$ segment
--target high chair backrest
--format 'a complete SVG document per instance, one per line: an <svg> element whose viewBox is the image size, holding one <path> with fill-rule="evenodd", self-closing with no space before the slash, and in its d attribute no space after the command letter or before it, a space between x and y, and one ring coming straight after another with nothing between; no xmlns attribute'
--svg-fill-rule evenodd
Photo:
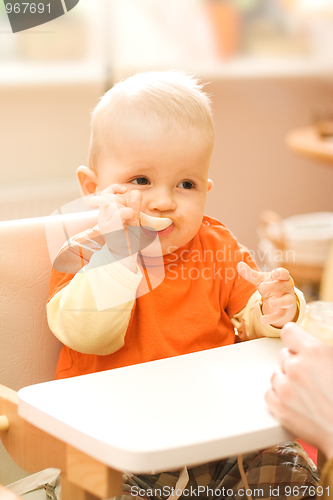
<svg viewBox="0 0 333 500"><path fill-rule="evenodd" d="M97 221L96 212L90 211L61 216L55 216L0 222L0 383L16 391L25 386L54 379L57 361L61 345L51 332L48 326L46 316L46 303L48 298L51 267L51 257L53 261L56 253L67 239L95 225ZM6 485L26 475L10 458L0 440L0 483Z"/></svg>
<svg viewBox="0 0 333 500"><path fill-rule="evenodd" d="M0 383L16 390L28 385L53 379L55 375L56 364L61 345L48 328L46 316L46 304L49 292L49 281L51 269L50 251L53 257L67 239L84 230L95 225L97 220L96 212L91 212L0 222Z"/></svg>

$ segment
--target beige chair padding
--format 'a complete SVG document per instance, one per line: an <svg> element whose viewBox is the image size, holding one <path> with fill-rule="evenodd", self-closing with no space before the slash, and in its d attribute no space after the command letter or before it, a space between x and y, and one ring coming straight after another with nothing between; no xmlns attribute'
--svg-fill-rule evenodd
<svg viewBox="0 0 333 500"><path fill-rule="evenodd" d="M51 262L46 235L47 228L48 239L54 243L50 253L55 253L55 246L59 249L66 239L96 224L96 211L62 216L55 216L0 222L0 383L16 391L25 386L54 379L57 361L61 345L48 328L46 316L46 304L49 292L49 281L51 269ZM0 449L0 484L8 484L23 475L18 470L14 471L13 465L6 454L5 450Z"/></svg>

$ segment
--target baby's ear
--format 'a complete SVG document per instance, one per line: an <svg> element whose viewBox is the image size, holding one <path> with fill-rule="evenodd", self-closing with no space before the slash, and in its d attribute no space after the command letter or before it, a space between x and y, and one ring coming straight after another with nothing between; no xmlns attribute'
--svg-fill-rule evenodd
<svg viewBox="0 0 333 500"><path fill-rule="evenodd" d="M208 180L207 192L209 192L213 186L213 181L209 179Z"/></svg>
<svg viewBox="0 0 333 500"><path fill-rule="evenodd" d="M95 172L89 168L85 166L80 166L77 170L76 174L80 187L81 195L84 196L95 193L97 184L98 183L97 176Z"/></svg>

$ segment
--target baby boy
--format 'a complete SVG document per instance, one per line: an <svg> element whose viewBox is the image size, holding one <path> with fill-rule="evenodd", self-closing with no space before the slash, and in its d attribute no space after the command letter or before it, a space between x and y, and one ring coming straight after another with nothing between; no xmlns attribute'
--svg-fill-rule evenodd
<svg viewBox="0 0 333 500"><path fill-rule="evenodd" d="M99 207L98 226L73 238L70 247L62 249L51 277L51 294L47 307L49 327L63 344L56 375L61 378L95 372L231 344L235 342L235 326L241 340L267 336L279 336L279 330L287 321L300 321L304 304L302 294L296 290L287 270L279 269L269 273L259 273L249 253L222 223L203 214L206 197L213 185L208 173L214 138L211 106L209 98L195 79L177 71L138 74L117 84L104 95L93 113L88 167L80 166L77 173L82 195L90 207ZM290 485L295 480L299 486L317 484L311 464L296 443L245 455L244 462L249 485L254 488L263 482L273 487L276 483ZM232 488L236 492L241 480L236 458L230 458L190 469L190 484ZM133 487L156 490L165 484L176 484L180 472L169 472L156 475L127 476L123 494L134 493ZM167 221L161 230L145 216L153 217L158 222Z"/></svg>

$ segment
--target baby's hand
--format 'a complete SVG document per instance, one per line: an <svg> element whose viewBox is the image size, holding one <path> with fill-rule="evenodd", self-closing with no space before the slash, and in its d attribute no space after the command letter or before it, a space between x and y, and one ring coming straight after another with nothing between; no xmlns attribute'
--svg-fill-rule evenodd
<svg viewBox="0 0 333 500"><path fill-rule="evenodd" d="M128 196L124 196L127 190L126 187L119 185L111 185L99 194L88 198L84 201L92 208L97 208L100 210L98 218L98 222L99 228L102 233L111 252L117 255L127 256L138 251L139 245L140 233L139 228L136 229L132 226L140 226L139 217L142 201L142 193L138 190L131 191Z"/></svg>
<svg viewBox="0 0 333 500"><path fill-rule="evenodd" d="M288 272L285 268L279 268L269 273L260 272L251 268L244 262L240 262L237 266L238 273L245 279L256 286L263 299L262 309L263 315L260 321L265 324L269 324L275 327L280 328L289 321L293 321L297 312L297 305L294 288L294 283Z"/></svg>

